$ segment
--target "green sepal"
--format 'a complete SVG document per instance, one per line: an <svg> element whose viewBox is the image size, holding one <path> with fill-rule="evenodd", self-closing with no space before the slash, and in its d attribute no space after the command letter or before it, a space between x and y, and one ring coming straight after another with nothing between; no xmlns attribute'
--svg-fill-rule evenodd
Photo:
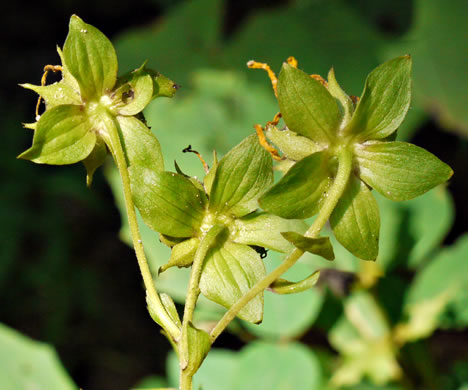
<svg viewBox="0 0 468 390"><path fill-rule="evenodd" d="M70 73L78 82L83 100L88 101L94 98L99 98L104 94L111 91L116 82L118 69L117 58L113 45L104 34L94 27L84 22L78 16L74 15L70 18L69 33L65 42L63 50L64 65L67 67Z"/></svg>
<svg viewBox="0 0 468 390"><path fill-rule="evenodd" d="M335 258L333 248L328 237L321 237L315 238L307 237L295 232L289 231L285 232L280 233L284 238L290 242L297 248L304 252L308 252L322 257L328 260L334 260Z"/></svg>
<svg viewBox="0 0 468 390"><path fill-rule="evenodd" d="M151 75L145 70L143 66L118 79L115 91L111 94L112 104L112 108L117 114L127 116L135 115L142 111L150 102L153 96L153 81Z"/></svg>
<svg viewBox="0 0 468 390"><path fill-rule="evenodd" d="M282 295L299 293L305 291L309 290L315 286L320 276L320 271L316 271L306 278L298 282L292 282L285 279L278 279L270 285L268 289L274 293Z"/></svg>
<svg viewBox="0 0 468 390"><path fill-rule="evenodd" d="M259 255L256 251L248 246L234 243L227 241L222 244L220 244L209 251L203 267L200 283L200 289L203 295L209 299L229 309L234 304L260 280L265 276L266 272L264 264ZM261 323L263 316L263 294L261 293L244 306L238 315L240 318L252 323Z"/></svg>
<svg viewBox="0 0 468 390"><path fill-rule="evenodd" d="M161 293L160 296L161 301L167 312L175 324L180 328L182 326L180 318L176 307L174 302L171 297L167 294L165 293Z"/></svg>
<svg viewBox="0 0 468 390"><path fill-rule="evenodd" d="M36 163L42 163L56 165L72 164L83 160L90 154L94 147L96 142L96 136L91 123L88 119L81 106L73 105L60 105L46 111L41 117L37 124L31 148L30 148L17 157L20 158L30 160Z"/></svg>
<svg viewBox="0 0 468 390"><path fill-rule="evenodd" d="M310 139L300 135L288 129L280 130L273 126L269 126L265 133L266 137L277 146L284 155L289 159L296 161L298 161L309 155L322 150L321 147Z"/></svg>
<svg viewBox="0 0 468 390"><path fill-rule="evenodd" d="M177 327L181 328L181 323L180 318L174 303L171 297L165 293L161 293L160 296L161 301L168 314L176 325ZM158 310L154 307L152 305L151 301L147 294L146 299L148 311L152 319L164 329L164 324L158 315ZM166 336L171 339L167 334Z"/></svg>
<svg viewBox="0 0 468 390"><path fill-rule="evenodd" d="M248 214L258 208L258 197L270 186L273 181L272 159L268 152L259 144L258 139L256 135L251 135L245 139L239 144L229 151L219 162L213 182L210 194L210 200L209 207L211 211L226 214L231 214L238 217Z"/></svg>
<svg viewBox="0 0 468 390"><path fill-rule="evenodd" d="M304 219L313 216L319 211L321 202L331 183L327 167L328 158L324 152L318 152L306 157L298 162L269 190L259 199L260 206L265 210L273 214L290 219Z"/></svg>
<svg viewBox="0 0 468 390"><path fill-rule="evenodd" d="M367 77L363 93L357 106L350 122L344 131L348 134L356 134L359 140L363 141L371 139L375 140L384 138L388 136L398 128L404 119L409 108L411 97L411 73L412 61L410 56L406 55L388 61L374 69Z"/></svg>
<svg viewBox="0 0 468 390"><path fill-rule="evenodd" d="M134 117L129 117L117 116L117 119L122 137L122 144L127 158L127 162L130 168L136 165L157 171L164 171L164 166L163 157L159 141L143 122Z"/></svg>
<svg viewBox="0 0 468 390"><path fill-rule="evenodd" d="M228 226L231 232L230 239L234 242L247 245L255 245L271 249L280 252L286 253L293 249L291 243L284 238L280 233L282 231L294 231L300 233L304 233L307 229L307 225L304 221L295 219L284 219L280 217L266 213L262 213L256 212L235 220Z"/></svg>
<svg viewBox="0 0 468 390"><path fill-rule="evenodd" d="M130 168L131 184L134 201L146 224L155 231L174 237L192 237L196 235L203 219L205 207L205 196L185 177L176 173L166 172L161 172L134 164Z"/></svg>
<svg viewBox="0 0 468 390"><path fill-rule="evenodd" d="M212 166L207 173L204 178L204 186L206 193L206 194L210 195L212 186L215 176L218 164L218 160L216 151L214 151L213 154L213 162Z"/></svg>
<svg viewBox="0 0 468 390"><path fill-rule="evenodd" d="M87 172L87 176L86 181L88 187L90 187L92 183L94 173L104 162L108 154L108 150L106 145L104 141L99 137L97 137L95 145L92 151L83 161L85 167Z"/></svg>
<svg viewBox="0 0 468 390"><path fill-rule="evenodd" d="M36 130L37 126L37 122L32 122L34 123L24 123L22 124L24 128L32 130Z"/></svg>
<svg viewBox="0 0 468 390"><path fill-rule="evenodd" d="M151 75L153 83L153 92L152 99L159 97L167 97L172 98L173 96L180 87L180 86L175 83L171 80L162 74L151 69L145 69Z"/></svg>
<svg viewBox="0 0 468 390"><path fill-rule="evenodd" d="M344 127L351 119L354 109L354 105L351 99L343 90L338 83L335 76L334 70L335 69L331 68L328 74L328 90L333 97L338 100L343 111L343 117L341 127Z"/></svg>
<svg viewBox="0 0 468 390"><path fill-rule="evenodd" d="M185 267L189 267L193 262L194 257L197 249L201 240L195 237L181 242L173 246L169 262L159 268L158 273L161 273L174 266L176 266L180 268Z"/></svg>
<svg viewBox="0 0 468 390"><path fill-rule="evenodd" d="M30 89L40 95L44 100L46 105L46 109L50 109L58 105L71 104L78 105L82 103L80 98L79 91L75 91L73 88L61 81L50 85L40 86L29 84L20 84L20 86L26 89Z"/></svg>
<svg viewBox="0 0 468 390"><path fill-rule="evenodd" d="M57 46L57 51L61 60L62 66L62 78L61 83L63 83L67 85L73 89L79 96L80 92L80 87L77 80L72 76L68 68L65 63L63 52L59 46Z"/></svg>
<svg viewBox="0 0 468 390"><path fill-rule="evenodd" d="M423 194L434 187L447 181L453 174L452 169L428 151L415 145L403 142L386 142L374 141L355 146L355 154L359 169L359 177L370 186L389 199L396 201L408 200Z"/></svg>
<svg viewBox="0 0 468 390"><path fill-rule="evenodd" d="M284 63L278 79L278 102L282 116L288 128L298 134L308 138L320 145L328 145L330 141L334 139L342 118L339 108L335 99L329 92L325 86L302 71L286 63Z"/></svg>
<svg viewBox="0 0 468 390"><path fill-rule="evenodd" d="M180 366L187 375L194 375L197 371L211 348L211 339L209 334L202 330L197 328L190 322L187 325L187 331L183 333L184 337L181 341L182 344L181 349L182 353L180 355ZM187 352L189 356L185 356Z"/></svg>
<svg viewBox="0 0 468 390"><path fill-rule="evenodd" d="M375 260L378 254L379 243L380 218L378 205L367 185L352 175L344 192L330 217L330 224L333 230L335 236L342 246L355 256L364 260Z"/></svg>
<svg viewBox="0 0 468 390"><path fill-rule="evenodd" d="M184 237L174 237L166 235L160 233L159 236L159 238L160 242L167 246L171 248L178 244L182 242L187 239Z"/></svg>

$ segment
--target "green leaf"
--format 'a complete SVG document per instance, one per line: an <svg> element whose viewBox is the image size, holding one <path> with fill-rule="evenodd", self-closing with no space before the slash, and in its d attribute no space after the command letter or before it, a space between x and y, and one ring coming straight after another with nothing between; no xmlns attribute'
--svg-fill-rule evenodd
<svg viewBox="0 0 468 390"><path fill-rule="evenodd" d="M308 290L315 286L320 276L320 271L316 271L306 278L298 282L292 282L285 279L278 279L269 286L269 290L275 293L284 295L289 294L294 294Z"/></svg>
<svg viewBox="0 0 468 390"><path fill-rule="evenodd" d="M122 136L122 142L128 162L130 168L135 166L144 167L156 171L164 171L164 163L160 145L158 140L143 122L134 117L127 117L117 116L117 120L119 124Z"/></svg>
<svg viewBox="0 0 468 390"><path fill-rule="evenodd" d="M0 374L0 389L17 389L19 390L33 388L39 390L75 390L77 387L66 372L60 362L58 356L53 348L46 344L31 340L10 328L0 323L0 363L1 367Z"/></svg>
<svg viewBox="0 0 468 390"><path fill-rule="evenodd" d="M268 126L265 134L269 140L275 144L288 159L298 161L308 156L321 150L321 147L310 139L306 137L299 135L288 129L278 130L276 127Z"/></svg>
<svg viewBox="0 0 468 390"><path fill-rule="evenodd" d="M155 375L151 375L145 377L137 382L136 384L131 387L131 390L170 390L166 387L168 387L167 382L163 377Z"/></svg>
<svg viewBox="0 0 468 390"><path fill-rule="evenodd" d="M353 175L349 181L347 187L331 215L330 220L330 224L337 239L345 248L358 258L365 260L375 260L378 254L379 244L380 218L378 205L371 192L365 184Z"/></svg>
<svg viewBox="0 0 468 390"><path fill-rule="evenodd" d="M168 294L162 293L160 295L161 301L163 304L167 312L175 324L180 328L182 326L180 318L175 305L172 299Z"/></svg>
<svg viewBox="0 0 468 390"><path fill-rule="evenodd" d="M142 111L149 103L152 99L153 93L153 81L151 76L148 71L144 70L144 64L141 68L137 69L122 77L117 82L116 90L112 93L111 98L113 102L112 107L118 114L126 116L135 115Z"/></svg>
<svg viewBox="0 0 468 390"><path fill-rule="evenodd" d="M304 233L307 229L307 225L301 220L287 220L277 216L264 213L253 213L241 218L235 219L229 227L231 232L230 240L240 244L255 245L271 249L285 253L290 251L293 247L288 241L284 239L280 232L285 231L292 231L300 233Z"/></svg>
<svg viewBox="0 0 468 390"><path fill-rule="evenodd" d="M95 144L94 148L90 154L82 161L85 167L87 172L87 186L90 187L92 183L93 176L96 169L103 165L108 153L107 147L103 140L98 137Z"/></svg>
<svg viewBox="0 0 468 390"><path fill-rule="evenodd" d="M49 85L42 86L38 86L26 83L19 85L24 88L32 90L38 94L44 99L47 110L58 105L69 104L73 104L78 105L82 103L79 93L71 87L62 81L63 82L56 83Z"/></svg>
<svg viewBox="0 0 468 390"><path fill-rule="evenodd" d="M354 106L353 102L350 97L346 94L338 83L335 76L334 70L335 69L331 68L328 74L328 90L333 97L339 101L343 113L343 117L342 122L340 126L342 128L348 124L351 119L352 115L354 111Z"/></svg>
<svg viewBox="0 0 468 390"><path fill-rule="evenodd" d="M282 232L281 235L299 249L304 252L307 252L318 255L328 260L334 260L335 256L334 255L333 248L328 237L322 237L316 238L306 237L300 234L290 231Z"/></svg>
<svg viewBox="0 0 468 390"><path fill-rule="evenodd" d="M370 73L366 81L364 90L350 123L345 130L345 132L357 135L359 140L380 139L387 137L397 129L404 119L408 110L411 98L411 70L412 62L410 56L402 56L386 62L375 69Z"/></svg>
<svg viewBox="0 0 468 390"><path fill-rule="evenodd" d="M384 196L394 201L408 200L421 195L436 186L447 181L452 176L453 172L451 168L426 150L409 143L401 142L382 142L376 141L356 146L355 151L357 161L359 165L359 175L361 179Z"/></svg>
<svg viewBox="0 0 468 390"><path fill-rule="evenodd" d="M77 16L73 15L70 20L69 28L69 32L63 49L64 63L70 73L77 81L80 87L82 98L87 101L94 99L98 99L104 94L110 91L116 83L118 66L116 54L112 44L104 34L94 27L85 23Z"/></svg>
<svg viewBox="0 0 468 390"><path fill-rule="evenodd" d="M278 79L278 101L283 118L288 128L298 134L304 136L321 145L328 145L330 141L334 139L342 118L339 108L336 101L326 88L318 81L312 78L302 71L288 64L284 63Z"/></svg>
<svg viewBox="0 0 468 390"><path fill-rule="evenodd" d="M259 143L256 135L251 135L245 139L224 156L219 162L216 171L210 194L210 200L209 209L221 213L230 213L238 217L248 214L258 208L258 198L271 184L273 180L272 161L271 156Z"/></svg>
<svg viewBox="0 0 468 390"><path fill-rule="evenodd" d="M275 390L298 389L319 389L322 382L322 372L319 361L313 352L308 348L303 345L296 342L276 344L272 344L257 341L250 343L241 351L238 374L231 389L254 390L262 389Z"/></svg>
<svg viewBox="0 0 468 390"><path fill-rule="evenodd" d="M41 117L34 133L33 144L31 148L21 154L18 158L27 159L37 163L41 163L57 165L72 164L83 160L90 154L94 147L96 142L96 137L95 132L91 131L92 126L81 106L71 105L60 105L46 111Z"/></svg>
<svg viewBox="0 0 468 390"><path fill-rule="evenodd" d="M169 259L168 263L161 267L160 268L158 273L165 271L171 267L176 266L180 268L183 267L189 267L192 263L197 249L200 242L199 238L190 238L192 239L185 240L173 246L170 259Z"/></svg>
<svg viewBox="0 0 468 390"><path fill-rule="evenodd" d="M197 328L189 321L187 331L185 334L187 338L182 340L183 345L188 346L188 356L186 361L183 361L184 357L181 356L181 366L185 372L191 375L195 374L205 358L209 351L211 347L211 339L209 334L202 330Z"/></svg>
<svg viewBox="0 0 468 390"><path fill-rule="evenodd" d="M200 290L207 298L227 308L229 308L241 298L244 294L248 292L253 285L265 276L265 267L257 252L248 246L234 243L227 241L222 246L216 247L210 250L205 261L200 281ZM240 318L253 323L258 323L262 321L263 315L263 292L249 302L239 313Z"/></svg>
<svg viewBox="0 0 468 390"><path fill-rule="evenodd" d="M286 218L293 218L302 219L310 217L316 214L320 208L321 201L331 182L328 172L327 165L328 160L324 152L319 152L306 157L295 164L286 174L286 175L260 198L259 203L263 209L273 214Z"/></svg>
<svg viewBox="0 0 468 390"><path fill-rule="evenodd" d="M173 237L191 237L196 235L204 217L205 197L186 177L175 173L165 172L159 172L138 165L130 166L132 193L134 201L146 224L154 230Z"/></svg>
<svg viewBox="0 0 468 390"><path fill-rule="evenodd" d="M215 176L218 164L217 154L215 150L213 153L213 163L207 174L205 176L203 182L204 187L207 194L210 195L212 186Z"/></svg>

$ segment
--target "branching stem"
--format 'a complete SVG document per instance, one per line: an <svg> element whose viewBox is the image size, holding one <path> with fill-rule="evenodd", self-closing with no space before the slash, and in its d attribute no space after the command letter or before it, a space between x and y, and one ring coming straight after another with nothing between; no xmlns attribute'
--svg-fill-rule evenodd
<svg viewBox="0 0 468 390"><path fill-rule="evenodd" d="M332 186L328 194L328 196L314 222L305 234L305 236L314 238L318 236L320 232L325 225L343 193L350 177L352 166L352 153L345 147L338 156L338 170ZM227 311L210 333L212 344L246 304L266 289L277 279L296 263L298 259L302 256L304 252L296 248L289 255L279 266L264 278L258 282L240 299Z"/></svg>

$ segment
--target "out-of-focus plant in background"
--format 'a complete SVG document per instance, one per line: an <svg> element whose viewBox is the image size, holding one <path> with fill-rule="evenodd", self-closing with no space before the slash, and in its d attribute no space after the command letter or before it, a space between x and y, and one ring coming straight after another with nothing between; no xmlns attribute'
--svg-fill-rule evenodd
<svg viewBox="0 0 468 390"><path fill-rule="evenodd" d="M189 143L207 158L214 148L222 154L253 131L253 124L267 122L278 107L264 74L247 70L245 63L252 59L268 63L276 70L290 54L300 59L300 67L324 76L332 65L345 91L359 96L366 75L380 63L404 52L413 55L413 100L406 120L398 132L398 140L412 140L447 161L458 174L447 188L440 187L415 200L394 204L376 195L382 215L380 255L375 263L359 261L334 242L336 260L333 264L308 254L286 276L293 279L317 268L327 268L320 287L294 296L265 296L265 318L261 326L233 323L207 359L195 380L205 389L301 389L422 389L461 390L468 386L468 240L465 231L467 185L462 173L467 164L468 110L466 66L468 58L464 25L468 7L463 0L420 0L395 2L302 0L253 6L219 0L157 2L158 18L146 25L115 29L114 40L122 72L138 67L144 60L182 86L176 98L151 104L145 112L147 122L162 144L167 163L175 159L191 175L203 175L193 155L180 153ZM177 386L178 360L165 348L166 342L156 334L141 302L141 290L132 252L115 241L119 223L106 182L114 192L117 209L124 212L115 170L108 169L104 179L98 172L95 192L87 192L79 167L51 172L45 167L32 167L13 159L28 143L17 123L25 118L34 104L21 95L24 107L10 107L9 96L2 96L2 166L5 172L1 193L0 321L38 339L54 345L73 380L64 372L51 350L2 326L0 333L0 389L24 389L30 381L51 389L94 388ZM158 287L182 303L189 273L171 269L160 275ZM152 231L141 230L154 273L169 256L169 249L160 244ZM218 315L218 306L203 300L196 314L198 321L209 322ZM269 270L279 263L279 257L270 252L264 262ZM105 31L105 11L90 21ZM23 79L10 80L6 71L2 83L31 81L31 74L20 74ZM124 222L119 235L125 243L130 240L128 228ZM39 63L59 62L52 54ZM95 225L108 226L110 231L98 232ZM145 353L143 367L136 359ZM69 11L85 16L78 7ZM147 338L154 338L154 345L146 345ZM265 382L264 371L275 387ZM50 45L58 38L43 40ZM57 22L66 25L67 16ZM108 332L104 341L99 335Z"/></svg>

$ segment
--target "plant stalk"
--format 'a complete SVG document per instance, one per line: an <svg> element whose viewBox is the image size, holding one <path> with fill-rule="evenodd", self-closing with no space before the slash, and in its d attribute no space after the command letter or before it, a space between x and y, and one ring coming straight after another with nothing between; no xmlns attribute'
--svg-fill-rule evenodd
<svg viewBox="0 0 468 390"><path fill-rule="evenodd" d="M109 130L107 134L101 134L106 141L113 156L121 178L127 215L132 238L133 245L144 284L150 304L160 320L167 333L176 341L180 338L180 330L170 317L161 301L155 286L151 271L145 254L131 193L130 178L125 155L121 143L117 125L113 119L109 116L105 115L106 124L105 128Z"/></svg>
<svg viewBox="0 0 468 390"><path fill-rule="evenodd" d="M187 342L187 335L189 323L192 322L196 303L200 293L199 285L204 262L209 249L212 247L218 236L224 229L224 225L214 225L202 238L193 260L189 283L184 310L182 329L181 342L179 345L180 369L180 390L192 390L192 378L194 373L189 373L184 370L190 358L189 349Z"/></svg>
<svg viewBox="0 0 468 390"><path fill-rule="evenodd" d="M351 173L352 165L352 152L344 148L338 156L338 170L332 186L329 191L327 198L313 223L304 235L308 237L316 238L330 217L345 189ZM266 289L277 279L296 263L298 259L305 253L296 247L283 262L273 271L257 283L227 311L210 333L212 344L246 304L260 293Z"/></svg>

